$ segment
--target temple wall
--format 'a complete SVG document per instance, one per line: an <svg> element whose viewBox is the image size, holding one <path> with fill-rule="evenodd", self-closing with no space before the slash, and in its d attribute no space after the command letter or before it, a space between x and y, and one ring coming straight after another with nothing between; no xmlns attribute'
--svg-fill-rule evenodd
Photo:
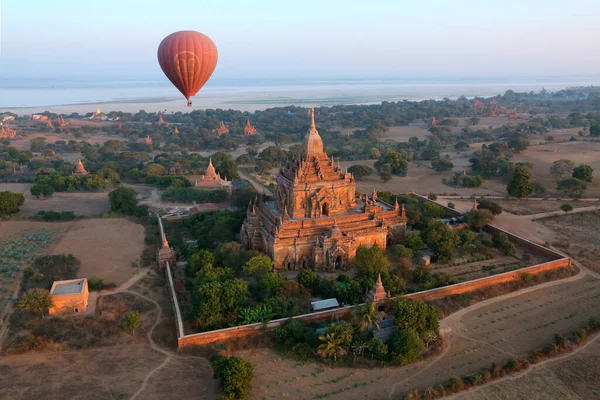
<svg viewBox="0 0 600 400"><path fill-rule="evenodd" d="M73 294L57 295L52 295L53 306L49 310L49 316L68 314L73 314L75 309L78 309L78 313L83 313L87 310L89 294L87 284L86 284L83 289L82 293Z"/></svg>

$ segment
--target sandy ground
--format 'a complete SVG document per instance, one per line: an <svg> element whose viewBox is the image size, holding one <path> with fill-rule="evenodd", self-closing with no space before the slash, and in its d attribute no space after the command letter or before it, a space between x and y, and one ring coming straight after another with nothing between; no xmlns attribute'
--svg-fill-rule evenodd
<svg viewBox="0 0 600 400"><path fill-rule="evenodd" d="M149 310L142 312L143 325L138 331L136 337L124 333L105 339L101 346L85 349L55 352L49 351L28 353L0 358L0 391L2 399L103 399L192 399L214 399L214 383L211 370L206 359L196 356L181 356L172 350L175 339L171 309L163 277L152 274L145 278L130 289L129 293L135 293L153 304ZM40 385L40 377L44 377L45 385Z"/></svg>
<svg viewBox="0 0 600 400"><path fill-rule="evenodd" d="M574 201L570 199L557 200L528 200L524 199L522 200L512 199L508 200L498 199L491 200L501 205L506 212L518 215L527 215L548 212L559 210L561 205L568 203L574 207L572 208L587 207L595 204L599 204L597 200L589 201Z"/></svg>
<svg viewBox="0 0 600 400"><path fill-rule="evenodd" d="M596 384L600 379L600 370L596 364L600 356L600 341L596 339L581 352L565 359L551 360L542 367L535 366L522 376L515 379L506 379L488 386L450 397L451 399L464 400L510 399L521 400L537 399L560 400L596 399L600 397L600 390Z"/></svg>
<svg viewBox="0 0 600 400"><path fill-rule="evenodd" d="M550 175L550 168L553 162L562 159L569 159L575 162L576 165L585 164L592 166L594 169L594 183L588 184L588 188L585 194L586 197L600 197L600 143L596 142L576 141L534 146L529 148L521 154L517 154L510 160L513 162L529 162L533 164L533 170L534 180L543 183L550 192L556 192L556 179Z"/></svg>
<svg viewBox="0 0 600 400"><path fill-rule="evenodd" d="M285 397L303 399L326 398L337 399L362 398L395 398L414 388L422 389L444 383L452 377L475 373L494 362L502 363L509 359L524 355L551 342L553 333L567 334L586 323L589 317L600 313L600 305L595 299L600 293L597 279L586 274L581 274L575 278L559 281L492 299L463 310L442 320L442 324L451 328L448 346L442 356L412 364L408 366L369 370L365 369L331 368L315 363L302 364L291 360L284 360L273 350L259 349L239 351L240 355L248 358L255 366L255 384L250 399L277 399Z"/></svg>
<svg viewBox="0 0 600 400"><path fill-rule="evenodd" d="M0 224L0 237L28 229L38 229L42 228L53 229L60 228L65 229L60 239L46 250L44 254L56 254L71 253L82 262L77 276L84 277L96 276L104 278L106 283L114 283L118 285L126 281L140 269L131 265L137 263L144 247L144 227L124 219L88 219L71 222L58 222L54 223L26 221L8 221Z"/></svg>
<svg viewBox="0 0 600 400"><path fill-rule="evenodd" d="M388 191L396 193L404 193L413 191L420 194L437 193L443 193L463 195L475 195L479 196L490 195L501 196L505 194L505 184L491 180L484 180L483 184L478 188L456 188L446 185L442 181L443 178L450 179L454 174L454 172L461 172L466 168L455 167L455 171L451 171L439 173L426 166L420 166L415 162L411 162L409 166L407 176L403 177L395 176L388 182L382 182L375 169L372 175L362 180L356 182L357 190L364 193L371 192L375 189L379 191ZM358 160L356 161L345 161L341 163L343 169L355 165L366 165L373 168L375 160ZM428 165L423 162L422 165Z"/></svg>
<svg viewBox="0 0 600 400"><path fill-rule="evenodd" d="M65 192L55 193L51 196L41 200L31 194L29 190L32 184L26 183L0 183L0 191L11 191L17 193L23 193L25 196L25 202L20 208L20 217L31 217L41 210L48 211L72 211L78 216L97 216L109 211L110 209L107 192L79 192L69 193Z"/></svg>
<svg viewBox="0 0 600 400"><path fill-rule="evenodd" d="M598 227L600 224L600 211L576 214L570 214L538 220L539 224L560 234L559 238L553 244L569 255L575 258L588 268L600 273L600 266L598 262L600 258L600 234Z"/></svg>

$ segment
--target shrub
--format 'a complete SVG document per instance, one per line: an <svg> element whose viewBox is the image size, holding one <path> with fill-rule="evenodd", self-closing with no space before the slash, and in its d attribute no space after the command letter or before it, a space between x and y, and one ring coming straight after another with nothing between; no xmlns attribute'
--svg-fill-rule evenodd
<svg viewBox="0 0 600 400"><path fill-rule="evenodd" d="M88 279L88 286L90 290L100 290L103 288L104 284L104 279L99 277L98 277L93 276Z"/></svg>
<svg viewBox="0 0 600 400"><path fill-rule="evenodd" d="M225 393L228 399L245 399L248 395L251 389L251 382L253 378L254 369L251 363L244 359L239 357L234 356L232 357L220 357L211 363L214 371L214 377L220 381L221 386Z"/></svg>
<svg viewBox="0 0 600 400"><path fill-rule="evenodd" d="M439 313L438 309L422 301L403 298L396 302L394 313L396 326L400 329L415 331L420 337L424 337L428 331L432 331L438 334L439 326L438 317Z"/></svg>
<svg viewBox="0 0 600 400"><path fill-rule="evenodd" d="M142 321L140 313L137 311L131 311L126 314L125 315L123 321L123 326L124 330L129 331L131 331L134 336L135 336L135 330L141 326Z"/></svg>
<svg viewBox="0 0 600 400"><path fill-rule="evenodd" d="M461 378L457 377L452 377L449 383L449 388L453 391L457 392L463 390L465 387L464 381Z"/></svg>
<svg viewBox="0 0 600 400"><path fill-rule="evenodd" d="M566 213L567 213L573 210L573 206L571 204L567 203L560 205L560 209Z"/></svg>
<svg viewBox="0 0 600 400"><path fill-rule="evenodd" d="M41 318L46 313L53 304L51 295L49 291L45 289L39 288L32 288L23 294L18 304L18 306L20 309L29 311L39 315Z"/></svg>
<svg viewBox="0 0 600 400"><path fill-rule="evenodd" d="M600 317L591 317L588 322L589 329L593 331L600 330Z"/></svg>
<svg viewBox="0 0 600 400"><path fill-rule="evenodd" d="M423 344L417 332L411 329L396 329L389 341L389 349L393 354L402 364L413 361L419 358Z"/></svg>
<svg viewBox="0 0 600 400"><path fill-rule="evenodd" d="M32 218L34 219L46 221L67 221L74 220L76 217L73 211L64 211L60 212L52 211L40 211Z"/></svg>

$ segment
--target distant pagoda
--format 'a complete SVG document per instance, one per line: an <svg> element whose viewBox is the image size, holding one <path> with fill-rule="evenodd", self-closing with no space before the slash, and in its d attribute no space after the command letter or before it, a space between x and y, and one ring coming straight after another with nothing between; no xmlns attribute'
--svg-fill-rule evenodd
<svg viewBox="0 0 600 400"><path fill-rule="evenodd" d="M253 127L249 120L247 120L247 123L244 129L244 136L248 136L253 135L255 134L257 130Z"/></svg>
<svg viewBox="0 0 600 400"><path fill-rule="evenodd" d="M434 115L431 120L430 125L432 127L438 127L439 125Z"/></svg>
<svg viewBox="0 0 600 400"><path fill-rule="evenodd" d="M172 133L172 135L177 136L179 133L179 131L177 127L176 126Z"/></svg>
<svg viewBox="0 0 600 400"><path fill-rule="evenodd" d="M209 189L225 189L230 195L232 192L232 182L228 181L226 177L222 178L219 173L217 173L212 163L212 159L210 159L209 164L205 173L206 174L200 176L200 181L196 180L194 183L194 188Z"/></svg>
<svg viewBox="0 0 600 400"><path fill-rule="evenodd" d="M152 138L148 135L144 140L144 142L148 145L152 145Z"/></svg>
<svg viewBox="0 0 600 400"><path fill-rule="evenodd" d="M159 121L158 119L157 124L159 126L168 126L168 124L163 118L161 114L159 117Z"/></svg>
<svg viewBox="0 0 600 400"><path fill-rule="evenodd" d="M380 302L386 299L388 296L386 292L381 279L381 275L379 273L377 281L374 286L371 290L367 295L367 299L375 303Z"/></svg>
<svg viewBox="0 0 600 400"><path fill-rule="evenodd" d="M8 127L9 126L3 126L1 130L0 128L0 138L4 138L9 139L15 138L16 134L16 132Z"/></svg>
<svg viewBox="0 0 600 400"><path fill-rule="evenodd" d="M62 116L58 116L57 119L56 123L58 127L62 128L67 126L70 125L66 122Z"/></svg>
<svg viewBox="0 0 600 400"><path fill-rule="evenodd" d="M229 133L229 130L222 120L221 123L218 129L215 131L216 135L221 136Z"/></svg>
<svg viewBox="0 0 600 400"><path fill-rule="evenodd" d="M49 120L47 120L47 124L46 125L48 129L53 130L54 128L54 127L53 123Z"/></svg>
<svg viewBox="0 0 600 400"><path fill-rule="evenodd" d="M74 175L83 176L88 175L88 173L84 167L81 160L79 158L76 167L76 171L72 174Z"/></svg>

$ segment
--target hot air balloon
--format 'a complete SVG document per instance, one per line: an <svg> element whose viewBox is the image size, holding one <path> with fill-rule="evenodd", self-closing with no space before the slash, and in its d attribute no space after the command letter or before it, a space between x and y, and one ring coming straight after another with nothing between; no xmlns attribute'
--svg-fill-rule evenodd
<svg viewBox="0 0 600 400"><path fill-rule="evenodd" d="M194 31L181 31L171 34L163 39L158 48L158 61L161 68L167 77L173 84L185 97L188 101L188 107L191 107L190 97L195 96L197 92L201 89L211 76L216 66L218 58L218 54L217 49L213 41L207 36L201 33Z"/></svg>

